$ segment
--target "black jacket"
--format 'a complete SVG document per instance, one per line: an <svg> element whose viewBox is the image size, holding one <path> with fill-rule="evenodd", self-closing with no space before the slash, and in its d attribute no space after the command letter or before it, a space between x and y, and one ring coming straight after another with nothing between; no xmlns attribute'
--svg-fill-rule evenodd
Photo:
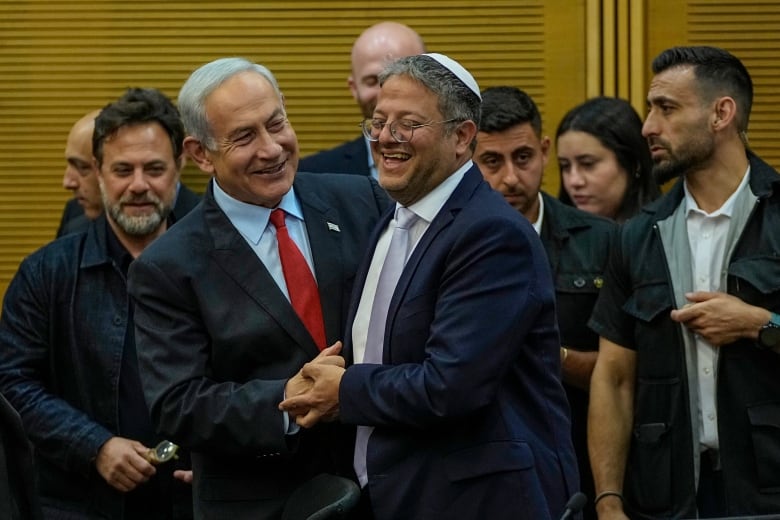
<svg viewBox="0 0 780 520"><path fill-rule="evenodd" d="M0 326L0 390L19 411L26 431L35 448L35 463L37 483L43 507L50 513L54 510L77 510L90 515L121 518L126 496L108 485L95 469L94 460L101 446L114 435L122 435L119 422L119 378L132 314L124 275L109 254L107 220L104 214L89 223L87 232L70 234L39 249L23 261L6 292ZM189 518L192 514L186 499L188 488L179 493L184 484L173 483L175 495L171 503L178 518ZM165 474L166 482L170 481L171 464L158 467L158 478ZM152 446L161 439L137 439Z"/></svg>
<svg viewBox="0 0 780 520"><path fill-rule="evenodd" d="M37 496L34 487L34 476L31 449L29 442L23 429L21 419L16 411L0 393L0 518L11 520L36 520L42 518Z"/></svg>
<svg viewBox="0 0 780 520"><path fill-rule="evenodd" d="M542 192L544 203L544 214L540 236L549 259L555 285L556 311L562 346L582 351L598 351L598 336L586 326L598 296L609 256L609 245L617 228L616 222L574 208ZM594 488L587 450L587 417L589 400L588 391L564 384L571 409L572 437L578 462L581 490L589 497L594 497ZM597 518L591 500L584 510L584 520Z"/></svg>
<svg viewBox="0 0 780 520"><path fill-rule="evenodd" d="M670 318L670 311L676 306L666 258L656 223L672 215L685 196L681 180L667 195L644 208L640 214L625 224L613 252L605 282L590 325L599 334L617 344L637 350L637 364L634 425L624 487L627 509L634 518L693 518L696 510L696 491L694 483L694 453L685 359L681 326ZM760 348L756 342L744 338L720 348L716 391L720 453L727 508L730 515L755 515L780 512L780 354ZM750 304L780 313L780 175L758 157L750 155L750 190L759 198L728 262L727 292Z"/></svg>

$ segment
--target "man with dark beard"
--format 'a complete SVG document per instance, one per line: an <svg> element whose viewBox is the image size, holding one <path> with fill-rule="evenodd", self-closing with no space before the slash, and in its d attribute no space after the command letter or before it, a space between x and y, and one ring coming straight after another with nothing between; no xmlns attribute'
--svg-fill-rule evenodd
<svg viewBox="0 0 780 520"><path fill-rule="evenodd" d="M103 211L103 206L92 148L92 138L94 130L94 119L100 113L99 109L90 112L77 121L69 133L65 152L67 164L63 178L63 187L73 191L74 197L66 203L56 237L72 233L86 231L91 220L96 219ZM200 196L179 181L176 189L175 202L168 218L169 224L178 221L200 202Z"/></svg>
<svg viewBox="0 0 780 520"><path fill-rule="evenodd" d="M151 89L130 89L115 102L106 106L95 120L92 149L105 211L84 232L71 234L48 244L24 260L6 293L0 327L0 390L19 413L35 449L37 478L45 518L167 519L192 517L191 504L187 504L187 486L173 479L173 464L154 466L149 451L157 443L140 386L132 323L133 309L125 287L128 265L145 247L166 230L180 174L184 133L177 109L161 92Z"/></svg>
<svg viewBox="0 0 780 520"><path fill-rule="evenodd" d="M604 285L589 325L600 335L599 355L592 378L589 417L589 447L597 494L595 498L599 519L652 518L707 518L780 512L779 436L780 414L780 265L777 254L780 249L780 176L746 147L746 134L753 93L752 81L742 62L724 50L710 47L679 47L664 51L653 61L654 76L648 94L649 112L643 128L660 181L681 177L671 191L624 225L612 251Z"/></svg>

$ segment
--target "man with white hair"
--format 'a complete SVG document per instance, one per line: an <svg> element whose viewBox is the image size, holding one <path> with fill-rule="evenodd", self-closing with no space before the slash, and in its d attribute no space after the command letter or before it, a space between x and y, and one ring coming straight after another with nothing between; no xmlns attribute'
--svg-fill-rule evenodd
<svg viewBox="0 0 780 520"><path fill-rule="evenodd" d="M296 427L294 417L277 409L279 401L302 391L290 380L306 361L344 362L338 354L344 332L345 312L357 263L367 244L368 235L388 203L385 194L371 178L346 175L297 174L298 140L287 118L284 98L274 77L267 68L240 58L223 58L195 70L179 91L178 104L188 133L183 145L200 169L212 176L202 203L134 263L129 274L129 290L136 303L136 334L145 395L156 427L174 441L192 451L195 518L246 520L279 519L292 490L317 474L337 470L333 424L304 431Z"/></svg>

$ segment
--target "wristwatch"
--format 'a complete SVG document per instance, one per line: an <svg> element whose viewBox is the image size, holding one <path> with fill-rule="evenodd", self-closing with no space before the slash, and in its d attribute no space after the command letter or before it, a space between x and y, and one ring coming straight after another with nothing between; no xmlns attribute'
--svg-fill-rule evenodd
<svg viewBox="0 0 780 520"><path fill-rule="evenodd" d="M780 347L780 315L772 312L769 322L760 329L758 337L758 343L763 347L769 349L774 349Z"/></svg>

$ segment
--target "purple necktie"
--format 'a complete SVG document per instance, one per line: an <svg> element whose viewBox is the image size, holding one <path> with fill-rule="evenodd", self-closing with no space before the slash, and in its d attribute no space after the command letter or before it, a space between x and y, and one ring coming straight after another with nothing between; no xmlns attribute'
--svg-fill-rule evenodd
<svg viewBox="0 0 780 520"><path fill-rule="evenodd" d="M397 207L395 218L396 223L386 257L380 273L370 315L363 363L381 364L383 351L385 330L390 302L410 252L411 244L409 229L419 217L410 210L404 207ZM355 450L353 464L362 488L367 482L366 455L367 443L373 429L369 426L358 426L357 430Z"/></svg>

